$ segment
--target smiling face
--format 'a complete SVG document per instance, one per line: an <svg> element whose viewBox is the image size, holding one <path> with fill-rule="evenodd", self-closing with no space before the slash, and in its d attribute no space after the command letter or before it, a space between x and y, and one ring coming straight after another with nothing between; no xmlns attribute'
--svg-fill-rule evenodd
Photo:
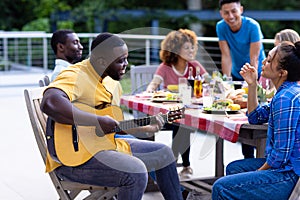
<svg viewBox="0 0 300 200"><path fill-rule="evenodd" d="M243 6L240 5L240 3L234 2L232 3L227 3L223 5L222 6L220 10L220 15L229 26L232 31L235 32L239 30L241 26L242 22L241 21L241 16L243 12Z"/></svg>
<svg viewBox="0 0 300 200"><path fill-rule="evenodd" d="M180 57L187 61L192 61L194 58L195 54L195 50L194 45L190 42L185 42L180 49L179 56L180 54Z"/></svg>
<svg viewBox="0 0 300 200"><path fill-rule="evenodd" d="M65 44L59 44L57 45L61 45L58 49L58 51L62 51L60 52L64 55L65 59L66 60L70 63L75 63L79 61L81 59L82 55L83 46L82 46L78 37L75 33L69 33L71 34L67 34L67 38Z"/></svg>
<svg viewBox="0 0 300 200"><path fill-rule="evenodd" d="M128 64L128 59L127 61L128 55L128 49L126 44L123 44L125 45L119 47L115 47L113 50L113 54L115 59L111 62L107 68L104 73L109 76L113 79L116 80L120 80L125 73L126 68Z"/></svg>

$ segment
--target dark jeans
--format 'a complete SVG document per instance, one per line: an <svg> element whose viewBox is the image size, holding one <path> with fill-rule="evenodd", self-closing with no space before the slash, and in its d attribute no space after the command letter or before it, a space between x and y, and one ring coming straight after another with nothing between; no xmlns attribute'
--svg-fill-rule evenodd
<svg viewBox="0 0 300 200"><path fill-rule="evenodd" d="M172 148L175 158L177 159L179 154L181 155L182 159L182 164L185 168L186 167L190 166L190 162L189 158L190 154L190 135L192 131L191 130L177 124L167 124L164 126L166 130L172 130L172 136L173 140L172 143Z"/></svg>
<svg viewBox="0 0 300 200"><path fill-rule="evenodd" d="M76 167L61 166L55 170L61 179L102 186L119 187L118 199L123 200L141 200L147 185L149 171L155 171L156 179L157 183L162 194L166 200L182 200L181 189L172 151L168 146L157 142L135 139L125 138L130 145L131 149L133 155L129 155L115 151L102 151L95 154L93 158L81 165Z"/></svg>

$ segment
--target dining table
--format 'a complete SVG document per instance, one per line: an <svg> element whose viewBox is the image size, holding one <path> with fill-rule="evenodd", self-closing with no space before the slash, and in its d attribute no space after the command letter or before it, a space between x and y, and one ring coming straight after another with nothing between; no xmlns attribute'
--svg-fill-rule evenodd
<svg viewBox="0 0 300 200"><path fill-rule="evenodd" d="M215 155L215 175L212 179L224 176L224 159L223 150L224 140L229 141L234 143L239 142L251 145L256 147L256 157L264 157L264 153L267 134L268 125L266 124L257 125L249 124L245 109L234 111L224 112L226 111L205 111L199 101L193 101L197 103L185 106L179 101L170 101L166 100L158 101L152 98L146 97L142 95L123 95L121 98L120 104L130 109L144 113L151 116L160 113L166 113L172 110L180 108L184 109L183 117L172 122L193 130L215 135L217 139L215 147L216 154Z"/></svg>

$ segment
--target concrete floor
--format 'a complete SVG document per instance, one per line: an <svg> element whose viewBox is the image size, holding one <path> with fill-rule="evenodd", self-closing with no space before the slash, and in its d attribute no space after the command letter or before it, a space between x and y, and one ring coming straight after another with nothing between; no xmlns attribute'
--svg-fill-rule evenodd
<svg viewBox="0 0 300 200"><path fill-rule="evenodd" d="M29 88L38 87L37 82L44 74L42 73L21 73L0 73L0 115L1 125L0 156L2 159L0 167L0 200L48 200L59 199L49 177L45 172L45 168L37 147L28 116L23 95L24 88ZM191 162L191 166L194 170L194 177L206 177L214 175L214 153L215 137L193 132L191 139L191 153L190 158ZM233 160L242 158L240 144L234 144L229 142L225 142L224 147L225 157L224 159L225 165ZM164 131L156 134L156 141L162 142L171 146L171 132ZM158 200L163 199L160 192L150 193L145 194L143 200Z"/></svg>

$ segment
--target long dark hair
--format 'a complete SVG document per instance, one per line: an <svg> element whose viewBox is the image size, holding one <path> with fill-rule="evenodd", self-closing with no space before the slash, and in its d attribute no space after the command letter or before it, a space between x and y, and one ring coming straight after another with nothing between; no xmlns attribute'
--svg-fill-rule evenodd
<svg viewBox="0 0 300 200"><path fill-rule="evenodd" d="M287 71L288 72L287 81L293 81L291 82L299 81L300 79L300 41L297 42L293 44L293 43L286 41L284 41L279 45L277 50L278 56L278 70L282 69Z"/></svg>

